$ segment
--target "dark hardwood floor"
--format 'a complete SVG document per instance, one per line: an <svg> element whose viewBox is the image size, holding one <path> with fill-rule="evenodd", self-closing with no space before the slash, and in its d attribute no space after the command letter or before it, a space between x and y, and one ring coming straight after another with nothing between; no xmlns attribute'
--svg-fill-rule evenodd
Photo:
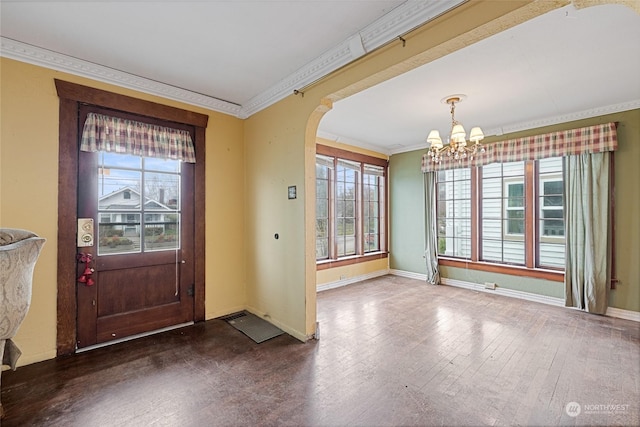
<svg viewBox="0 0 640 427"><path fill-rule="evenodd" d="M323 425L330 426L447 425L640 425L640 327L639 323L445 286L433 287L416 280L387 276L318 294L319 340L302 343L285 334L258 345L221 320L211 321L67 357L25 366L2 375L2 400L6 414L1 426L112 426Z"/></svg>

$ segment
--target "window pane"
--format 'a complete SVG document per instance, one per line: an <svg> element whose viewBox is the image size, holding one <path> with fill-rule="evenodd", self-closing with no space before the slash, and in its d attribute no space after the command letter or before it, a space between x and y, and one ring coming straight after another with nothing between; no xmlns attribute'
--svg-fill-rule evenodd
<svg viewBox="0 0 640 427"><path fill-rule="evenodd" d="M140 210L141 206L141 189L142 175L141 171L133 171L101 167L98 171L99 174L98 179L99 193L98 210L121 210L123 209Z"/></svg>
<svg viewBox="0 0 640 427"><path fill-rule="evenodd" d="M447 198L447 187L448 183L446 182L439 182L437 185L437 199L440 200L446 200Z"/></svg>
<svg viewBox="0 0 640 427"><path fill-rule="evenodd" d="M179 237L180 237L179 229L180 225L180 215L176 213L166 213L165 212L154 215L154 221L145 223L144 247L146 251L153 251L175 249L180 247Z"/></svg>
<svg viewBox="0 0 640 427"><path fill-rule="evenodd" d="M505 241L504 243L503 256L504 262L508 263L519 264L521 265L525 263L525 246L524 241Z"/></svg>
<svg viewBox="0 0 640 427"><path fill-rule="evenodd" d="M457 181L462 180L469 180L470 178L470 168L463 168L461 169L454 169L453 172L453 179Z"/></svg>
<svg viewBox="0 0 640 427"><path fill-rule="evenodd" d="M524 162L510 162L506 163L502 163L503 172L502 176L506 177L523 176L524 174Z"/></svg>
<svg viewBox="0 0 640 427"><path fill-rule="evenodd" d="M383 177L383 168L368 165L364 165L365 171L363 178L363 197L364 201L363 206L363 228L364 243L363 252L365 253L380 250L379 232L380 198L381 184ZM370 171L376 172L370 175Z"/></svg>
<svg viewBox="0 0 640 427"><path fill-rule="evenodd" d="M500 219L502 215L502 199L488 199L486 198L482 200L482 217L488 219Z"/></svg>
<svg viewBox="0 0 640 427"><path fill-rule="evenodd" d="M100 221L98 231L98 255L114 254L133 253L140 252L140 213L115 212L108 216L104 215L99 215Z"/></svg>
<svg viewBox="0 0 640 427"><path fill-rule="evenodd" d="M520 217L524 217L524 211L509 211L509 217L506 221L505 229L507 230L507 234L512 235L524 235L525 228L524 226L525 222L524 219L517 219Z"/></svg>
<svg viewBox="0 0 640 427"><path fill-rule="evenodd" d="M316 179L328 179L328 168L325 166L320 165L316 165Z"/></svg>
<svg viewBox="0 0 640 427"><path fill-rule="evenodd" d="M502 182L502 178L483 178L482 183L482 194L483 198L503 198L502 190L503 186ZM484 177L484 170L483 175Z"/></svg>
<svg viewBox="0 0 640 427"><path fill-rule="evenodd" d="M453 216L456 218L465 218L467 219L471 217L471 205L469 200L463 200L456 200L452 202L454 207Z"/></svg>
<svg viewBox="0 0 640 427"><path fill-rule="evenodd" d="M491 163L493 164L486 165L482 167L482 174L483 178L487 179L490 178L501 177L502 175L502 171L501 164L497 163Z"/></svg>
<svg viewBox="0 0 640 427"><path fill-rule="evenodd" d="M320 219L324 219L328 218L328 200L324 199L318 199L316 205L316 218Z"/></svg>
<svg viewBox="0 0 640 427"><path fill-rule="evenodd" d="M540 220L537 229L538 258L536 262L536 266L563 268L565 260L565 251L564 244L565 240L564 207L563 158L548 158L540 160L538 164L539 176L538 212Z"/></svg>
<svg viewBox="0 0 640 427"><path fill-rule="evenodd" d="M355 217L355 201L351 201L351 200L345 202L345 213L344 213L346 217L351 217L351 218Z"/></svg>
<svg viewBox="0 0 640 427"><path fill-rule="evenodd" d="M471 202L470 198L471 194L470 168L441 171L437 176L439 181L437 185L438 197L436 209L438 217L438 253L442 255L467 258L471 257Z"/></svg>
<svg viewBox="0 0 640 427"><path fill-rule="evenodd" d="M461 239L453 239L454 243L454 256L464 258L471 258L471 239L465 239L459 238Z"/></svg>
<svg viewBox="0 0 640 427"><path fill-rule="evenodd" d="M546 158L538 160L539 173L542 174L546 174L546 173L562 171L563 169L563 157L552 157L550 158Z"/></svg>
<svg viewBox="0 0 640 427"><path fill-rule="evenodd" d="M142 165L142 157L134 155L113 153L114 152L99 151L99 160L100 164L106 168L131 169L141 169Z"/></svg>
<svg viewBox="0 0 640 427"><path fill-rule="evenodd" d="M164 211L177 209L180 203L180 179L179 175L162 173L144 172L144 190L145 201L144 210L160 210Z"/></svg>
<svg viewBox="0 0 640 427"><path fill-rule="evenodd" d="M542 235L548 237L548 236L555 237L564 237L564 220L542 220Z"/></svg>
<svg viewBox="0 0 640 427"><path fill-rule="evenodd" d="M508 184L507 189L508 187L508 200L507 207L524 207L524 183L517 183L515 184Z"/></svg>
<svg viewBox="0 0 640 427"><path fill-rule="evenodd" d="M480 244L480 259L493 262L524 264L525 205L524 162L511 162L487 165L482 167L482 198L481 202L483 215Z"/></svg>
<svg viewBox="0 0 640 427"><path fill-rule="evenodd" d="M454 222L454 237L460 237L471 238L471 223L470 219L464 219L460 220L456 219Z"/></svg>
<svg viewBox="0 0 640 427"><path fill-rule="evenodd" d="M324 156L316 156L316 249L316 259L327 259L329 256L329 241L330 237L329 226L329 208L330 204L329 195L329 183L330 175L333 171L333 158L329 158Z"/></svg>
<svg viewBox="0 0 640 427"><path fill-rule="evenodd" d="M545 266L559 268L565 268L565 248L564 243L557 244L553 243L541 242L539 248L539 257L540 255L539 263L541 266Z"/></svg>
<svg viewBox="0 0 640 427"><path fill-rule="evenodd" d="M355 220L351 218L348 218L344 220L345 227L344 232L345 236L346 235L352 236L355 235Z"/></svg>
<svg viewBox="0 0 640 427"><path fill-rule="evenodd" d="M316 182L316 198L319 199L327 199L328 197L328 181L323 179L318 179Z"/></svg>
<svg viewBox="0 0 640 427"><path fill-rule="evenodd" d="M328 220L326 219L317 219L316 222L316 237L320 239L322 239L328 237Z"/></svg>
<svg viewBox="0 0 640 427"><path fill-rule="evenodd" d="M316 259L324 259L328 258L328 239L317 239L316 242Z"/></svg>
<svg viewBox="0 0 640 427"><path fill-rule="evenodd" d="M145 170L162 171L167 172L180 173L181 163L179 160L164 159L158 158L145 158L144 162L144 166Z"/></svg>
<svg viewBox="0 0 640 427"><path fill-rule="evenodd" d="M181 161L150 158L139 156L99 152L98 178L99 194L98 206L99 226L98 254L131 253L164 250L174 250L180 247L181 181L180 177Z"/></svg>

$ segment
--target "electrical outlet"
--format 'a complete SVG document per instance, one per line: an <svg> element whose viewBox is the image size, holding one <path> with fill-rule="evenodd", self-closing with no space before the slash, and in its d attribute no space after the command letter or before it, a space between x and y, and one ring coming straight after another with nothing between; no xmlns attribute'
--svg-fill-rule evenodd
<svg viewBox="0 0 640 427"><path fill-rule="evenodd" d="M485 282L484 285L485 289L488 289L495 290L496 286L496 283L494 282Z"/></svg>
<svg viewBox="0 0 640 427"><path fill-rule="evenodd" d="M340 275L340 280L344 280L347 279L347 275Z"/></svg>

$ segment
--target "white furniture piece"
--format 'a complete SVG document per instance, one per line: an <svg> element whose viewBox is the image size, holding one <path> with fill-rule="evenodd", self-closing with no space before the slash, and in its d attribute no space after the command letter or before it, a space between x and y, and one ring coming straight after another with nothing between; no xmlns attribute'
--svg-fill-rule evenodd
<svg viewBox="0 0 640 427"><path fill-rule="evenodd" d="M21 352L12 340L28 311L31 300L33 272L37 259L46 240L27 230L0 228L0 358L3 366L8 364L14 371ZM0 418L3 414L3 409L0 401ZM0 372L0 386L1 384L1 370Z"/></svg>

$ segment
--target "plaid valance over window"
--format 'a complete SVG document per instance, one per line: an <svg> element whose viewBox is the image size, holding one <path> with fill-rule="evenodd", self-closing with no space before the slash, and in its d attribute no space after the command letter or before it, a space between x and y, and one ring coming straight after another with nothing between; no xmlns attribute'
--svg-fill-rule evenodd
<svg viewBox="0 0 640 427"><path fill-rule="evenodd" d="M195 163L195 150L189 131L160 126L93 113L89 113L85 122L82 134L80 150L88 152L103 151L167 159L180 160L190 163Z"/></svg>
<svg viewBox="0 0 640 427"><path fill-rule="evenodd" d="M452 157L445 156L440 163L433 162L428 154L423 155L422 162L422 173L475 166L481 166L492 163L499 163L519 161L536 160L551 157L558 157L588 153L596 153L617 150L617 136L615 122L598 125L503 141L484 145L486 153L479 153L472 159L467 158L459 162Z"/></svg>

